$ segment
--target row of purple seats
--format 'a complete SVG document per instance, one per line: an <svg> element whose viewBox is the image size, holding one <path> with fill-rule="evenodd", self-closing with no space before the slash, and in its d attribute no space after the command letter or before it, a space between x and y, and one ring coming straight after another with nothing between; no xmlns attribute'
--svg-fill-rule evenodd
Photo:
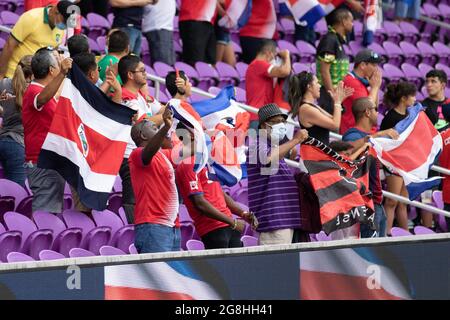
<svg viewBox="0 0 450 320"><path fill-rule="evenodd" d="M203 242L201 240L191 239L187 241L186 246L186 250L191 251L205 250L205 246ZM244 247L258 246L258 238L251 236L245 235L241 237L241 241Z"/></svg>

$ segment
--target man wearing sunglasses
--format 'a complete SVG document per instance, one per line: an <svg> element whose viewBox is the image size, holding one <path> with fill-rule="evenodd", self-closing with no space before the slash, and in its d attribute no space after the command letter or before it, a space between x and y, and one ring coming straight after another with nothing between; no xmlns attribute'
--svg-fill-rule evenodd
<svg viewBox="0 0 450 320"><path fill-rule="evenodd" d="M12 78L15 68L22 57L26 55L32 55L39 49L43 47L50 46L56 47L62 44L64 36L67 21L73 12L76 6L69 1L59 1L57 5L53 6L51 5L44 8L38 8L27 11L21 16L13 28L0 56L0 80L5 77Z"/></svg>
<svg viewBox="0 0 450 320"><path fill-rule="evenodd" d="M398 132L394 129L389 129L373 133L372 128L377 125L378 109L372 100L368 97L363 97L354 101L352 107L352 114L356 121L355 126L346 131L341 140L349 142L354 146L354 150L360 148L363 144L367 142L369 137L377 137L386 136L396 140L399 137ZM378 160L372 161L371 159L369 175L369 188L372 193L375 209L375 214L374 219L376 230L373 230L366 224L361 225L361 238L367 238L376 236L381 237L385 236L386 222L386 217L382 203L382 191L381 182L379 174L380 164Z"/></svg>

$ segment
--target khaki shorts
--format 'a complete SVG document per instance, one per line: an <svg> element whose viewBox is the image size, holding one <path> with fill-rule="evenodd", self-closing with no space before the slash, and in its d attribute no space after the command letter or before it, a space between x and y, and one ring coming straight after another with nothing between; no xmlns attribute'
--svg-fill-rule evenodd
<svg viewBox="0 0 450 320"><path fill-rule="evenodd" d="M259 245L266 245L287 244L291 244L294 232L294 229L280 229L273 231L260 233L259 238Z"/></svg>

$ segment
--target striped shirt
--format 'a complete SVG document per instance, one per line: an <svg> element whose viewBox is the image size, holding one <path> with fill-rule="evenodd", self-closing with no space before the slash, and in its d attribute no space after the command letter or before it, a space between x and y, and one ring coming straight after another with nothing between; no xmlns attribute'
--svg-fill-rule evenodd
<svg viewBox="0 0 450 320"><path fill-rule="evenodd" d="M265 165L266 160L265 156L269 154L271 149L270 143L264 140L254 139L250 141L249 149L250 155L247 159L248 183L249 187L248 192L249 206L250 210L254 212L259 221L258 232L267 232L282 229L300 228L300 215L299 192L293 173L284 160L280 159L278 167L270 168L270 165ZM253 155L257 155L257 159L254 159Z"/></svg>

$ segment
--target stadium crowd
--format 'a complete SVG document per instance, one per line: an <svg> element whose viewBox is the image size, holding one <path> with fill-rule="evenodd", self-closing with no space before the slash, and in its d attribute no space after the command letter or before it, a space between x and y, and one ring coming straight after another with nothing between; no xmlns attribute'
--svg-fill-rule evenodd
<svg viewBox="0 0 450 320"><path fill-rule="evenodd" d="M277 48L277 0L254 0L250 17L240 28L241 60L249 65L245 75L246 104L260 110L250 115L249 130L257 130L256 138L248 140L248 153L265 154L255 162L247 161L248 207L236 201L218 181L209 180L207 168L195 172L195 137L190 128L180 122L175 129L173 111L153 97L147 77L147 66L141 57L143 36L148 40L151 63L163 62L172 67L177 60L174 44L173 19L178 19L182 49L181 60L193 67L200 61L212 65L222 61L234 67L237 62L231 39L231 31L217 23L226 13L231 1L223 0L129 0L109 0L114 17L111 30L107 31L105 55L97 57L79 24L73 24L73 4L79 4L83 15L93 11L106 17L108 1L83 1L25 1L26 11L15 24L0 54L0 104L3 121L0 130L0 160L5 177L32 191L32 212L42 210L57 214L63 212L65 181L57 171L38 167L39 154L52 122L67 74L76 64L90 82L114 101L136 111L130 136L119 172L122 183L122 204L128 223L135 225L135 245L138 253L180 250L179 204L184 204L206 249L240 247L242 234L252 227L261 245L310 241L308 235L321 229L307 227L318 214L315 204L298 196L307 189L297 180L299 173L288 166L286 159L299 159L302 144L309 136L318 139L349 159L357 159L370 145L367 138L386 137L397 139L396 124L408 116L408 108L416 103L417 84L405 81L383 83L382 65L387 60L372 49L362 48L351 60L344 46L352 35L354 19L362 19L363 3L355 0L346 1L327 16L328 32L318 40L314 70L293 72L290 50ZM361 223L332 233L332 239L390 236L393 225L409 230L408 205L382 196L382 185L389 192L408 197L403 178L376 160L370 163L369 187L374 205L374 223ZM421 102L429 119L441 133L444 143L439 165L450 170L450 128L450 98L444 94L448 81L446 71L432 68L423 79L428 96ZM188 69L167 72L164 85L171 97L191 111L192 83ZM413 1L409 8L403 3L396 6L396 19L417 18L420 1ZM295 39L315 42L315 31L296 25ZM75 209L90 216L91 211L71 188ZM450 181L445 178L441 187L446 210L450 209ZM424 210L416 223L435 229L432 215ZM182 160L176 163L171 150L176 145L182 152ZM330 138L330 132L339 132L343 137L341 142ZM291 125L292 120L299 124L300 130ZM69 52L61 49L65 44Z"/></svg>

